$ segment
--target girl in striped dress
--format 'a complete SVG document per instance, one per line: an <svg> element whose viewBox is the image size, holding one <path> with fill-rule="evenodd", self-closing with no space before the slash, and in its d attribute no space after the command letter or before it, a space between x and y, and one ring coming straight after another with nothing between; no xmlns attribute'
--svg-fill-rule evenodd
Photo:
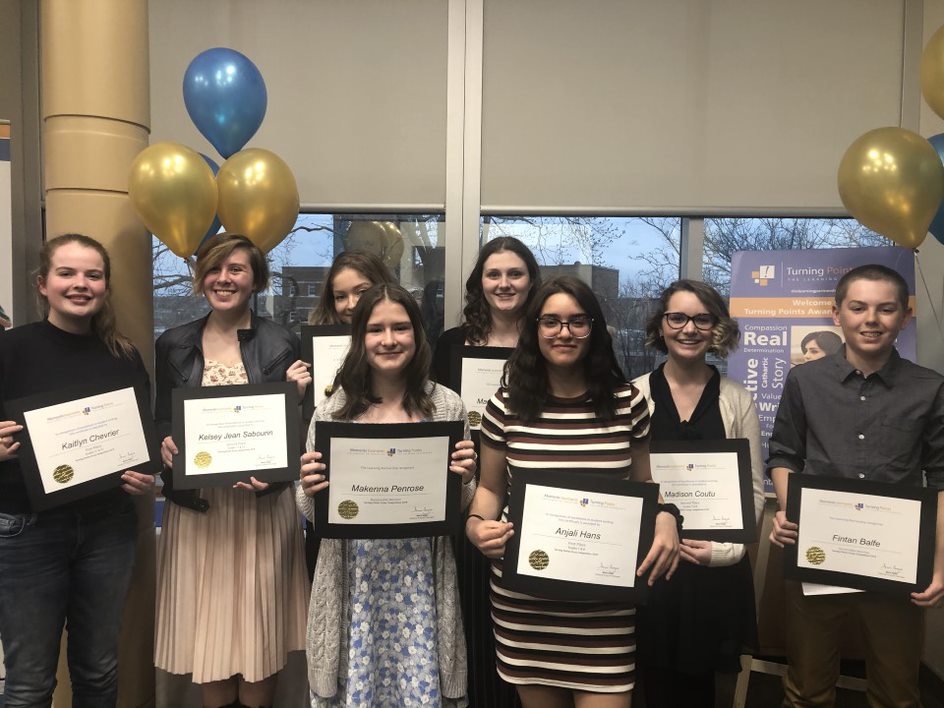
<svg viewBox="0 0 944 708"><path fill-rule="evenodd" d="M612 342L599 304L589 287L576 278L560 277L545 283L536 294L525 317L519 345L507 364L503 385L488 404L482 423L481 480L465 526L468 537L485 556L493 559L491 598L499 676L516 686L524 707L591 706L605 708L629 707L635 672L634 606L626 603L556 601L509 591L502 586L501 557L514 530L507 520L507 493L516 469L589 469L598 474L624 476L628 466L632 480L650 481L648 450L649 419L647 405L638 390L625 380L613 355ZM670 576L678 563L677 509L665 504L656 519L654 542L637 573L648 574L649 585L663 575Z"/></svg>

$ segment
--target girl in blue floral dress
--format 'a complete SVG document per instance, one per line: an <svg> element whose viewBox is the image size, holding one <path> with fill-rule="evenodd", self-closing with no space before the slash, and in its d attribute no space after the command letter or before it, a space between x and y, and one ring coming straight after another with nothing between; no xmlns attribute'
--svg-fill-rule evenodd
<svg viewBox="0 0 944 708"><path fill-rule="evenodd" d="M323 539L317 563L309 610L306 650L313 707L354 705L375 706L466 706L467 668L454 558L449 538L434 538L349 540ZM431 355L423 333L420 311L412 296L399 285L381 284L363 294L353 315L351 349L339 373L340 388L317 409L309 427L306 454L302 456L301 481L296 497L300 510L313 521L315 495L327 487L320 453L313 451L318 422L332 421L388 423L466 420L466 410L457 394L428 380ZM467 439L457 444L449 470L463 477L462 508L466 507L474 494L476 461L472 442Z"/></svg>

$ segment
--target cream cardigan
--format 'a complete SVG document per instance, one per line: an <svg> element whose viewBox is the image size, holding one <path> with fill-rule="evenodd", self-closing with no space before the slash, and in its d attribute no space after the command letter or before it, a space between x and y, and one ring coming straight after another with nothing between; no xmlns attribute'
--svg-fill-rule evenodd
<svg viewBox="0 0 944 708"><path fill-rule="evenodd" d="M744 387L729 378L722 376L720 382L719 407L727 438L747 438L750 444L751 462L755 516L759 523L765 502L763 483L764 468L761 457L759 420L752 396ZM744 545L735 543L712 542L712 554L709 566L719 566L732 565L740 560L746 551ZM649 378L651 374L645 374L632 382L643 394L648 404L650 415L654 412L655 406L651 393Z"/></svg>
<svg viewBox="0 0 944 708"><path fill-rule="evenodd" d="M339 678L346 677L347 668L340 655L341 631L347 631L347 619L350 615L348 603L347 545L344 540L324 538L321 542L309 606L306 645L309 684L314 694L327 698L337 694ZM456 564L450 539L446 537L431 539L433 554L437 635L440 672L440 687L445 705L454 706L464 705L467 691L467 669L466 648L456 576ZM431 421L466 420L464 436L468 440L469 432L466 410L459 396L444 386L429 384L434 412ZM347 398L341 388L316 409L308 431L306 450L314 450L316 423L339 420L333 417ZM314 502L298 485L296 489L296 502L299 509L310 521L314 518ZM462 488L462 509L467 508L475 493L476 483L474 479Z"/></svg>

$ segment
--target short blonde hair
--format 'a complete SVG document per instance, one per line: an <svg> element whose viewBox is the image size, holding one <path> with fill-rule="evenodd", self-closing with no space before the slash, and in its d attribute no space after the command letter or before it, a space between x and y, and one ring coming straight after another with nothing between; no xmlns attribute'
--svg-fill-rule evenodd
<svg viewBox="0 0 944 708"><path fill-rule="evenodd" d="M197 260L193 275L193 290L195 294L203 294L203 282L208 272L214 268L218 267L237 249L245 249L249 255L249 260L253 273L253 291L258 292L265 290L268 286L270 274L268 264L264 255L260 249L245 236L238 234L221 233L208 238L199 248L197 254Z"/></svg>

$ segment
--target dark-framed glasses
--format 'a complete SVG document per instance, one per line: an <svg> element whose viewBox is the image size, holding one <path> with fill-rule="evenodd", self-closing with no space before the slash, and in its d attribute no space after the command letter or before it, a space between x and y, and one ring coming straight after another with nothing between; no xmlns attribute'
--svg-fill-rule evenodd
<svg viewBox="0 0 944 708"><path fill-rule="evenodd" d="M586 316L577 316L565 321L553 316L542 316L537 318L538 328L540 335L545 338L554 338L560 334L564 326L567 326L571 336L577 339L582 339L588 337L591 331L593 319Z"/></svg>
<svg viewBox="0 0 944 708"><path fill-rule="evenodd" d="M689 321L693 322L696 328L703 331L711 330L718 322L717 318L713 315L705 313L700 313L693 316L690 316L682 312L666 312L663 317L670 328L675 329L681 329L685 327Z"/></svg>

